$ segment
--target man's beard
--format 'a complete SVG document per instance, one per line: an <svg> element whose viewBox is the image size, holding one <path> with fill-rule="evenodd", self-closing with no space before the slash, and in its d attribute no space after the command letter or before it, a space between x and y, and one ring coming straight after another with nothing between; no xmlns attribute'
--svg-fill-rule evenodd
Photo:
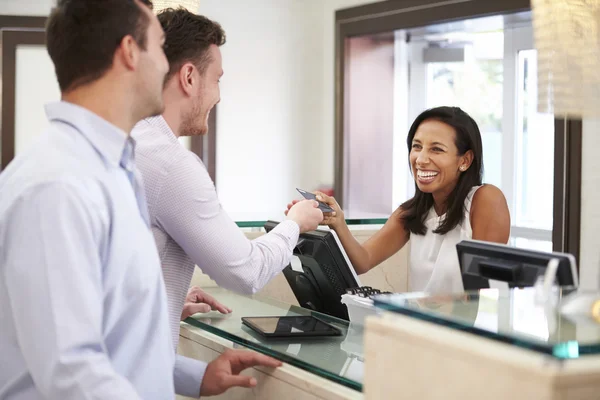
<svg viewBox="0 0 600 400"><path fill-rule="evenodd" d="M205 134L207 130L206 121L206 114L203 110L202 104L199 100L193 107L191 112L186 115L181 125L180 130L180 136L196 136Z"/></svg>

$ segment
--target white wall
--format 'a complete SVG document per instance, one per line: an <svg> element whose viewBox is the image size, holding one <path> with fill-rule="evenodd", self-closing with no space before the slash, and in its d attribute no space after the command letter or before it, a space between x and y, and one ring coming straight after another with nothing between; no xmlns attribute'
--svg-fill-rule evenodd
<svg viewBox="0 0 600 400"><path fill-rule="evenodd" d="M295 197L294 188L306 186L303 168L306 157L310 157L305 145L308 135L318 128L320 94L318 89L322 84L313 77L320 78L321 54L317 39L322 32L319 24L314 28L309 25L318 17L319 3L296 0L260 0L249 2L245 0L202 0L200 13L221 23L227 34L227 44L222 48L224 75L221 81L221 102L218 106L217 121L218 128L217 145L217 177L219 196L224 207L234 216L250 214L260 218L282 218L286 202Z"/></svg>
<svg viewBox="0 0 600 400"><path fill-rule="evenodd" d="M319 180L325 183L333 184L334 176L334 165L335 107L335 70L335 54L334 50L335 46L335 11L341 9L377 2L372 0L324 0L322 14L323 27L322 48L323 56L322 79L324 84L322 88L323 113L322 126L320 132L322 145L320 158L320 166L315 170L319 175Z"/></svg>
<svg viewBox="0 0 600 400"><path fill-rule="evenodd" d="M587 289L596 289L600 287L600 242L598 233L600 225L600 190L600 159L597 155L597 151L600 147L600 120L583 120L582 172L582 187L580 243L580 286Z"/></svg>
<svg viewBox="0 0 600 400"><path fill-rule="evenodd" d="M55 76L53 64L44 46L20 45L16 51L16 80L15 117L15 154L22 152L34 141L36 137L49 126L45 113L44 104L60 100L60 90Z"/></svg>
<svg viewBox="0 0 600 400"><path fill-rule="evenodd" d="M222 24L228 35L228 42L223 48L225 75L222 80L222 98L218 114L217 174L219 195L225 208L234 216L283 218L282 210L290 199L298 197L294 188L314 189L320 185L332 185L334 173L334 34L335 10L371 2L366 0L202 0L200 12ZM27 15L47 15L56 0L0 0L0 14Z"/></svg>
<svg viewBox="0 0 600 400"><path fill-rule="evenodd" d="M311 190L322 184L333 185L334 35L334 9L366 2L354 0L258 0L250 2L243 0L201 0L200 13L221 23L227 34L227 43L222 49L225 75L221 81L221 102L218 106L217 175L219 196L223 205L233 216L252 215L261 218L283 218L282 210L290 199L299 197L294 188L299 187Z"/></svg>
<svg viewBox="0 0 600 400"><path fill-rule="evenodd" d="M49 14L52 6L55 4L55 0L0 0L0 15L15 15L38 16L45 16Z"/></svg>

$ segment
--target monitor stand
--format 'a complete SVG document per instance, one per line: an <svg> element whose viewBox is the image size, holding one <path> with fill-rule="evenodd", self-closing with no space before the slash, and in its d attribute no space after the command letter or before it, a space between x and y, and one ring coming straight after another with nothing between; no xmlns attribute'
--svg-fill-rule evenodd
<svg viewBox="0 0 600 400"><path fill-rule="evenodd" d="M579 290L562 298L561 302L558 306L558 310L561 315L568 317L590 316L596 320L600 320L600 292L584 292ZM542 285L536 284L536 298L538 302L543 303L549 306L556 306L555 299L552 292L559 263L558 259L551 259L547 266Z"/></svg>

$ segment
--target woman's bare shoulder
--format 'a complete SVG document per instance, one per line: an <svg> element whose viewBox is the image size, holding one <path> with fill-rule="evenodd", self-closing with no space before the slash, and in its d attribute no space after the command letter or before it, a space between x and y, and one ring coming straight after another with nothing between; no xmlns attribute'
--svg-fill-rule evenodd
<svg viewBox="0 0 600 400"><path fill-rule="evenodd" d="M491 184L485 184L476 191L473 197L473 207L482 207L484 208L496 206L507 206L507 202L505 197L502 191L497 187Z"/></svg>
<svg viewBox="0 0 600 400"><path fill-rule="evenodd" d="M491 241L501 243L507 243L510 233L510 214L506 198L500 189L493 185L485 185L477 190L473 198L471 209L471 223L473 230L473 239Z"/></svg>

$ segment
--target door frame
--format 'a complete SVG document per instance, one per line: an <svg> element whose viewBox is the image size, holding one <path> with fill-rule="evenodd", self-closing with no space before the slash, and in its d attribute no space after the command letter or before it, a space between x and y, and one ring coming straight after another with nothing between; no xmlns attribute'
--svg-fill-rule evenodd
<svg viewBox="0 0 600 400"><path fill-rule="evenodd" d="M0 127L0 172L4 169L15 156L15 140L16 98L16 66L17 62L16 55L18 46L23 45L45 46L45 30L40 28L1 28L0 35L1 50L0 54L2 65L2 93L1 97L2 119Z"/></svg>
<svg viewBox="0 0 600 400"><path fill-rule="evenodd" d="M0 105L2 108L2 122L0 126L0 172L14 156L14 132L15 104L16 48L17 44L45 44L45 38L39 43L39 34L30 34L24 33L30 31L37 32L42 31L42 37L48 17L5 15L0 15L0 39L1 53L2 88L2 95L0 101ZM3 38L2 31L9 30L12 32Z"/></svg>

